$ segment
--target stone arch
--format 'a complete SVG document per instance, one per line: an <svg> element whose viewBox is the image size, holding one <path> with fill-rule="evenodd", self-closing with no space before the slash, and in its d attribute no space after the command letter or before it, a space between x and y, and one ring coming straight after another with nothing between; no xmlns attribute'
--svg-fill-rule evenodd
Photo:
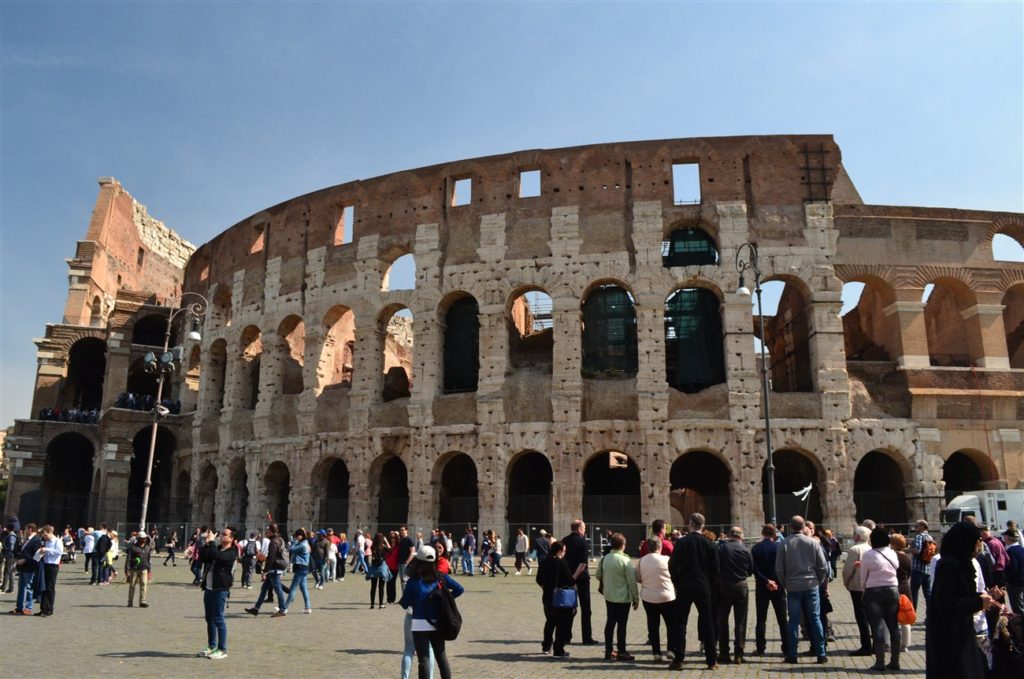
<svg viewBox="0 0 1024 679"><path fill-rule="evenodd" d="M383 382L382 397L384 402L402 398L408 398L411 394L414 376L413 370L414 360L413 350L414 346L413 319L412 312L403 305L393 304L385 308L378 317L382 343L383 361Z"/></svg>
<svg viewBox="0 0 1024 679"><path fill-rule="evenodd" d="M219 284L213 296L212 303L210 308L211 330L223 327L230 327L232 320L232 292L230 287L225 284Z"/></svg>
<svg viewBox="0 0 1024 679"><path fill-rule="evenodd" d="M542 528L550 532L553 528L553 469L550 461L544 453L533 450L524 450L516 454L509 462L506 470L507 496L506 516L510 535L512 529L520 527L530 527L533 532Z"/></svg>
<svg viewBox="0 0 1024 679"><path fill-rule="evenodd" d="M396 455L386 454L375 459L370 468L370 488L375 491L377 502L377 531L393 530L408 522L409 501L408 471L404 461Z"/></svg>
<svg viewBox="0 0 1024 679"><path fill-rule="evenodd" d="M610 529L622 533L627 537L628 549L635 550L646 533L642 514L641 483L640 469L632 458L627 458L625 469L611 469L609 464L611 450L604 450L592 456L585 462L582 473L583 491L583 519L594 531Z"/></svg>
<svg viewBox="0 0 1024 679"><path fill-rule="evenodd" d="M707 524L719 526L730 524L732 519L730 486L732 481L732 472L728 463L719 454L706 450L696 449L687 451L677 457L670 469L670 504L672 508L672 524L676 526L685 526L691 513L698 512L705 516Z"/></svg>
<svg viewBox="0 0 1024 679"><path fill-rule="evenodd" d="M53 437L46 446L42 483L42 510L37 519L61 528L66 525L78 526L87 524L94 469L95 444L88 437L76 432L66 432ZM22 520L31 520L28 516Z"/></svg>
<svg viewBox="0 0 1024 679"><path fill-rule="evenodd" d="M973 449L960 449L949 455L943 463L943 480L945 484L945 494L947 502L965 492L981 489L989 489L998 484L999 473L992 458L981 451Z"/></svg>
<svg viewBox="0 0 1024 679"><path fill-rule="evenodd" d="M337 385L351 385L353 381L355 337L355 314L351 309L343 305L335 305L325 315L323 321L324 338L317 373L318 382L317 389L318 396L326 388Z"/></svg>
<svg viewBox="0 0 1024 679"><path fill-rule="evenodd" d="M332 456L323 459L316 466L311 476L310 486L318 491L318 495L320 499L319 514L319 523L322 528L330 527L335 528L337 532L343 532L348 524L349 503L351 480L348 466L341 457Z"/></svg>
<svg viewBox="0 0 1024 679"><path fill-rule="evenodd" d="M932 279L930 293L924 301L924 318L930 365L942 367L974 367L983 356L980 334L976 316L971 323L962 315L976 304L975 293L967 283L948 275Z"/></svg>
<svg viewBox="0 0 1024 679"><path fill-rule="evenodd" d="M1008 288L1002 298L1003 310L1003 324L1006 335L1007 353L1011 369L1024 369L1024 283L1019 283Z"/></svg>
<svg viewBox="0 0 1024 679"><path fill-rule="evenodd" d="M721 263L718 245L714 237L702 226L684 223L675 223L663 240L661 253L663 267L699 266L717 266Z"/></svg>
<svg viewBox="0 0 1024 679"><path fill-rule="evenodd" d="M505 313L509 333L508 350L509 367L514 371L524 369L551 375L553 367L554 331L552 298L545 288L534 285L519 286L508 296Z"/></svg>
<svg viewBox="0 0 1024 679"><path fill-rule="evenodd" d="M478 474L475 462L468 454L458 451L451 451L438 458L432 473L432 482L438 503L438 528L458 534L468 525L476 525L479 520L479 503Z"/></svg>
<svg viewBox="0 0 1024 679"><path fill-rule="evenodd" d="M205 394L202 409L205 415L211 416L219 414L225 403L227 360L227 341L222 338L214 341L209 347L206 360L207 368L203 373L205 384L203 393Z"/></svg>
<svg viewBox="0 0 1024 679"><path fill-rule="evenodd" d="M819 460L812 453L792 448L778 450L772 454L775 468L775 480L777 521L784 524L793 514L798 514L817 523L821 523L823 518L825 475ZM768 516L767 473L767 460L762 470L762 493L765 515ZM809 483L813 483L810 495L805 502L791 494L806 487Z"/></svg>
<svg viewBox="0 0 1024 679"><path fill-rule="evenodd" d="M129 367L126 385L127 392L135 396L136 409L142 409L142 403L139 397L146 396L155 397L158 389L158 375L148 371L144 355L135 358Z"/></svg>
<svg viewBox="0 0 1024 679"><path fill-rule="evenodd" d="M150 313L141 316L132 324L132 344L163 348L167 327L167 314ZM172 329L171 340L176 335Z"/></svg>
<svg viewBox="0 0 1024 679"><path fill-rule="evenodd" d="M411 251L403 250L383 256L382 260L388 262L385 268L380 288L382 292L389 292L399 290L411 290L416 288L417 270L414 256Z"/></svg>
<svg viewBox="0 0 1024 679"><path fill-rule="evenodd" d="M996 218L987 235L992 245L992 256L995 261L1024 261L1024 219L1017 215ZM997 257L997 237L1001 237L1010 241L1015 244L1016 256L1009 259Z"/></svg>
<svg viewBox="0 0 1024 679"><path fill-rule="evenodd" d="M101 327L103 324L103 309L101 296L97 295L93 297L90 307L89 325L93 327Z"/></svg>
<svg viewBox="0 0 1024 679"><path fill-rule="evenodd" d="M172 508L172 478L174 458L177 451L177 438L167 427L158 426L153 461L147 518L147 523L158 523L166 521L170 516ZM152 429L149 425L135 433L132 445L133 455L131 460L126 512L126 516L129 522L135 521L140 517L149 457Z"/></svg>
<svg viewBox="0 0 1024 679"><path fill-rule="evenodd" d="M66 375L60 393L60 400L55 406L65 408L96 409L101 408L106 364L106 343L99 338L87 336L76 340L68 349L68 365Z"/></svg>
<svg viewBox="0 0 1024 679"><path fill-rule="evenodd" d="M290 471L287 465L282 461L278 460L271 463L267 468L263 476L263 486L267 507L273 520L282 532L287 530L287 526L289 519L291 480Z"/></svg>
<svg viewBox="0 0 1024 679"><path fill-rule="evenodd" d="M215 503L218 487L218 472L212 463L207 462L203 467L200 473L195 496L195 510L194 515L195 521L201 524L212 526L216 525Z"/></svg>
<svg viewBox="0 0 1024 679"><path fill-rule="evenodd" d="M901 354L900 328L895 317L886 311L896 300L895 291L888 282L876 276L861 275L844 282L843 291L845 296L852 286L862 287L857 304L841 316L843 326L845 354L848 361L892 361Z"/></svg>
<svg viewBox="0 0 1024 679"><path fill-rule="evenodd" d="M442 387L443 393L459 393L477 391L480 362L479 358L480 330L479 305L475 297L468 293L460 291L446 296L439 306L439 312L443 337L443 366Z"/></svg>
<svg viewBox="0 0 1024 679"><path fill-rule="evenodd" d="M263 349L261 331L257 326L250 325L243 329L240 337L239 376L237 382L236 401L241 409L254 409L260 399L260 379Z"/></svg>
<svg viewBox="0 0 1024 679"><path fill-rule="evenodd" d="M584 378L599 378L635 376L638 369L637 317L635 300L628 288L615 281L609 281L591 283L582 299L581 308L582 323L581 336L582 354L581 373Z"/></svg>
<svg viewBox="0 0 1024 679"><path fill-rule="evenodd" d="M305 324L298 315L289 315L280 322L277 331L277 362L274 380L277 394L284 395L302 394L304 387Z"/></svg>
<svg viewBox="0 0 1024 679"><path fill-rule="evenodd" d="M858 523L869 518L881 523L890 524L906 524L908 520L904 486L912 476L908 475L909 467L903 459L890 451L883 449L877 449L869 452L858 461L855 472L853 493L856 510L856 519Z"/></svg>
<svg viewBox="0 0 1024 679"><path fill-rule="evenodd" d="M224 511L226 515L224 519L226 523L240 528L247 525L249 512L250 496L248 480L248 472L245 457L236 457L227 466L227 485L225 489Z"/></svg>
<svg viewBox="0 0 1024 679"><path fill-rule="evenodd" d="M695 393L714 385L724 383L726 378L723 323L720 292L713 288L705 287L676 288L665 298L664 331L666 369L666 381L671 388L687 393Z"/></svg>
<svg viewBox="0 0 1024 679"><path fill-rule="evenodd" d="M797 276L775 275L762 282L763 296L767 302L772 284L782 283L783 287L778 295L778 304L774 314L768 315L767 303L764 315L765 337L760 337L760 328L755 312L754 323L754 335L763 341L767 350L772 392L814 392L814 373L811 363L811 296L810 289L805 281ZM751 301L757 307L756 294Z"/></svg>

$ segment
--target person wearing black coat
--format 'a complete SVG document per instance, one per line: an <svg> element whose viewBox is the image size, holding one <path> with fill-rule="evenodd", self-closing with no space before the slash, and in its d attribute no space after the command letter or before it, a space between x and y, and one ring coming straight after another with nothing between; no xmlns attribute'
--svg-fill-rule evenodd
<svg viewBox="0 0 1024 679"><path fill-rule="evenodd" d="M203 566L201 585L204 592L204 608L207 627L208 645L199 655L213 659L227 658L227 630L224 613L230 590L233 585L233 571L239 556L238 548L235 542L234 528L226 527L221 532L218 538L211 532L207 533L199 559Z"/></svg>
<svg viewBox="0 0 1024 679"><path fill-rule="evenodd" d="M542 587L542 601L545 617L542 646L543 653L547 653L553 649L554 657L568 657L569 653L565 651L565 646L568 642L575 608L554 608L553 603L554 591L558 588L571 588L575 586L570 567L563 557L565 547L559 542L555 542L550 545L547 557L540 562L536 578L537 584Z"/></svg>
<svg viewBox="0 0 1024 679"><path fill-rule="evenodd" d="M974 523L960 522L952 527L943 539L940 550L941 558L937 565L926 619L926 678L931 679L983 679L986 675L986 661L976 641L974 614L990 607L994 603L988 593L978 593L974 558L981 544L981 532Z"/></svg>

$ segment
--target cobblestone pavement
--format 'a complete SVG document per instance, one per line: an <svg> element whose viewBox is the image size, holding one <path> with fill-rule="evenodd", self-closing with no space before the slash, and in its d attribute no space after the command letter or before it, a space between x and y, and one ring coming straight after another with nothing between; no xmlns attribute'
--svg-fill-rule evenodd
<svg viewBox="0 0 1024 679"><path fill-rule="evenodd" d="M361 576L350 575L342 582L328 583L326 590L311 590L313 614L302 615L301 595L285 618L271 619L272 606L265 606L259 619L242 612L254 602L259 590L234 589L228 613L229 659L217 662L195 657L206 641L201 592L192 586L188 567L162 567L157 561L147 609L127 608L127 585L90 587L79 565L62 566L58 583L54 617L0 615L0 640L4 649L4 676L88 677L111 676L154 677L182 676L213 670L209 663L219 662L217 673L233 676L285 677L307 674L317 667L381 677L398 675L402 648L402 611L396 604L381 610L368 609L369 583ZM646 626L642 609L629 615L629 643L638 663L605 663L602 646L570 646L571 658L564 662L539 653L542 624L539 587L524 572L523 576L459 578L468 591L459 601L465 623L460 638L448 646L454 677L554 677L566 672L583 677L658 677L681 676L667 671L667 663L655 664L645 646ZM778 654L761 658L750 656L746 665L722 665L714 677L775 676L785 674L833 678L866 671L873 659L848 655L858 644L849 596L838 581L832 584L833 620L838 640L829 646L829 665L815 666L812 658L802 657L798 667L784 665ZM915 625L912 650L902 657L903 677L924 674L923 624ZM696 622L690 618L686 675L703 671L703 662L697 653ZM593 585L595 635L601 640L605 617L604 604ZM751 595L747 654L752 652L754 609ZM778 649L778 634L769 622L769 649ZM2 594L4 608L13 608L14 594ZM573 634L579 639L579 622Z"/></svg>

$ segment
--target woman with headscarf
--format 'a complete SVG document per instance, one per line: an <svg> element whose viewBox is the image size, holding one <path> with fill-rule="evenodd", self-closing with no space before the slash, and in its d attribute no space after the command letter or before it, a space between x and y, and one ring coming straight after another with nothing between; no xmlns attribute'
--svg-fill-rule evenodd
<svg viewBox="0 0 1024 679"><path fill-rule="evenodd" d="M984 589L984 582L979 586L980 573L974 559L981 547L981 532L975 524L964 521L954 525L943 538L940 550L941 559L937 565L928 606L926 625L926 676L930 679L983 679L986 675L986 660L979 644L978 624L985 619L984 613L994 602Z"/></svg>

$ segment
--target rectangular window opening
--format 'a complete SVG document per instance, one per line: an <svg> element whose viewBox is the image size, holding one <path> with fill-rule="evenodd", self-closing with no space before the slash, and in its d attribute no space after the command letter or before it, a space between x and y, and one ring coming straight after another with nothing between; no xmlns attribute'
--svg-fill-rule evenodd
<svg viewBox="0 0 1024 679"><path fill-rule="evenodd" d="M143 267L145 258L145 250L139 247L137 257L137 268L141 269Z"/></svg>
<svg viewBox="0 0 1024 679"><path fill-rule="evenodd" d="M472 198L472 178L455 179L451 200L451 206L459 206L470 205Z"/></svg>
<svg viewBox="0 0 1024 679"><path fill-rule="evenodd" d="M675 205L699 204L701 200L701 194L699 168L699 163L673 163L672 168L673 200Z"/></svg>
<svg viewBox="0 0 1024 679"><path fill-rule="evenodd" d="M519 198L538 197L541 195L541 174L540 170L526 170L519 173Z"/></svg>
<svg viewBox="0 0 1024 679"><path fill-rule="evenodd" d="M333 241L334 246L352 243L354 235L354 205L343 206L342 214L340 219L335 228Z"/></svg>
<svg viewBox="0 0 1024 679"><path fill-rule="evenodd" d="M264 250L265 239L265 225L258 225L255 229L256 235L250 249L250 254L255 254Z"/></svg>

